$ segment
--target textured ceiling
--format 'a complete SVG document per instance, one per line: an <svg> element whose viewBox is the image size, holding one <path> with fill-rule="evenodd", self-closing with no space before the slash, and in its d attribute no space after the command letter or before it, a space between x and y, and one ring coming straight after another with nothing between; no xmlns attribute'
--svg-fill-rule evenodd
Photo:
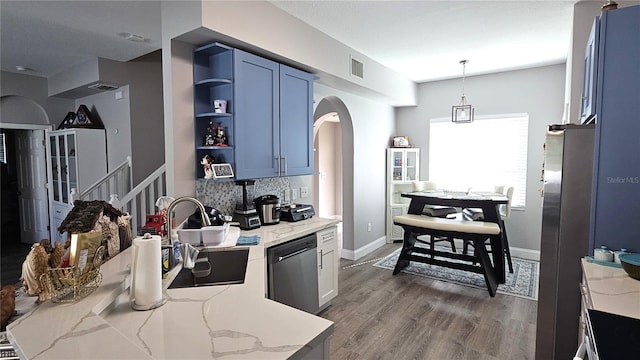
<svg viewBox="0 0 640 360"><path fill-rule="evenodd" d="M0 58L2 70L16 72L15 66L25 66L30 69L27 74L46 77L98 57L121 61L127 61L161 48L160 1L16 1L0 0L0 43L1 47ZM137 34L146 38L145 42L130 42L117 34L124 32Z"/></svg>
<svg viewBox="0 0 640 360"><path fill-rule="evenodd" d="M570 39L573 1L271 1L277 6L348 46L417 82L460 76L462 71L459 60L468 59L467 74L484 73L562 62L566 60ZM15 1L1 0L0 5L1 46L0 59L2 70L16 72L15 65L30 67L28 74L47 77L96 57L127 61L161 48L160 1ZM130 42L117 35L123 32L138 34L147 39L143 42Z"/></svg>

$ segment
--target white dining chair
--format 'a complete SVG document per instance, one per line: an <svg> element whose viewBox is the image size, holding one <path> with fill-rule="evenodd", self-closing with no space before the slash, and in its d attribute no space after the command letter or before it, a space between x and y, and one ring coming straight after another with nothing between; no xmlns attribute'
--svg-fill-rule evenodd
<svg viewBox="0 0 640 360"><path fill-rule="evenodd" d="M503 242L504 255L506 256L510 274L513 273L513 266L509 246L505 220L509 218L511 214L511 206L514 189L513 187L507 187L505 192L505 186L497 186L493 189L496 193L505 195L508 199L508 203L504 205L500 205L499 210L500 215L503 225L502 229L503 234L502 238ZM481 209L470 208L468 209L463 209L463 216L469 220L478 221L484 221L484 216ZM468 253L468 246L472 244L466 241L463 244L463 254Z"/></svg>
<svg viewBox="0 0 640 360"><path fill-rule="evenodd" d="M443 217L445 218L453 214L457 214L458 210L454 207L435 205L425 205L422 211L422 215L434 217ZM430 245L430 248L433 252L436 242L445 241L449 242L450 245L453 252L456 252L456 249L454 239L450 237L423 235L416 238L419 241ZM437 183L430 181L415 181L413 184L413 191L424 191L437 190Z"/></svg>

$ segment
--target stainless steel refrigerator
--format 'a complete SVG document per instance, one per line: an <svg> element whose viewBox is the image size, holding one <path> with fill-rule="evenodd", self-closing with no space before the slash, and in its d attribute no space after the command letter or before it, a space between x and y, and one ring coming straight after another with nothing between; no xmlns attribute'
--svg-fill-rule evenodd
<svg viewBox="0 0 640 360"><path fill-rule="evenodd" d="M540 271L537 318L536 349L536 360L572 359L578 346L580 306L581 258L589 253L590 214L594 153L594 138L595 134L593 125L567 125L549 125L546 136L544 164L543 169L543 203L540 260Z"/></svg>

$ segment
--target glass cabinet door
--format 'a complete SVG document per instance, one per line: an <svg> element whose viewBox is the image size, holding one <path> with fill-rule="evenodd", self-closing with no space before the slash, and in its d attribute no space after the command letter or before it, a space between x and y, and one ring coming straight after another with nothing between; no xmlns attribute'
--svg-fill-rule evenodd
<svg viewBox="0 0 640 360"><path fill-rule="evenodd" d="M405 165L406 163L405 174L405 181L416 181L418 177L417 156L417 151L407 150L406 153L406 158Z"/></svg>
<svg viewBox="0 0 640 360"><path fill-rule="evenodd" d="M50 158L52 172L53 196L54 201L61 201L60 192L59 158L58 154L59 154L58 146L56 141L57 137L52 135L49 139L50 143L50 147L51 151Z"/></svg>
<svg viewBox="0 0 640 360"><path fill-rule="evenodd" d="M58 142L58 149L59 147L58 157L60 169L61 195L61 201L67 203L69 202L68 193L69 193L68 182L68 163L66 147L66 136L57 136Z"/></svg>
<svg viewBox="0 0 640 360"><path fill-rule="evenodd" d="M403 166L404 160L402 151L396 151L392 152L392 180L395 181L403 181L404 177L403 170Z"/></svg>
<svg viewBox="0 0 640 360"><path fill-rule="evenodd" d="M72 189L78 189L78 185L76 163L76 143L75 134L71 133L66 136L67 159L68 186L69 192Z"/></svg>

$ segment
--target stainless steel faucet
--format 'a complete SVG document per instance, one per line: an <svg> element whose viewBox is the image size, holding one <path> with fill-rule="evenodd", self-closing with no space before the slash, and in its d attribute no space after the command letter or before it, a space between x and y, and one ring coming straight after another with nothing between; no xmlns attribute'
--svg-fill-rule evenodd
<svg viewBox="0 0 640 360"><path fill-rule="evenodd" d="M178 203L185 202L190 202L194 204L200 210L202 221L203 226L211 226L210 220L203 204L195 198L186 196L178 198L171 202L167 209L167 219L169 231L169 238L173 241L172 237L173 233L173 229L171 229L173 217L173 210Z"/></svg>

